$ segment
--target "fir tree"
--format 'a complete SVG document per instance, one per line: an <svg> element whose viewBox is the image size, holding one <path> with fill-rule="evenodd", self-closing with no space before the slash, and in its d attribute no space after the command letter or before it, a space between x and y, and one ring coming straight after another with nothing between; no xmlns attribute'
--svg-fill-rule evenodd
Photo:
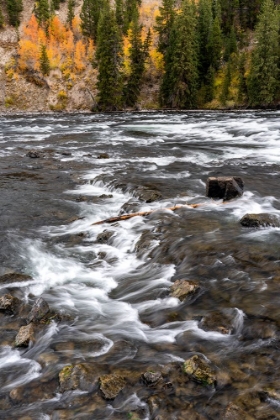
<svg viewBox="0 0 280 420"><path fill-rule="evenodd" d="M226 43L224 56L224 60L227 61L230 59L231 54L236 53L237 51L237 44L235 30L234 26L232 26L229 37L227 39Z"/></svg>
<svg viewBox="0 0 280 420"><path fill-rule="evenodd" d="M74 10L75 12L75 0L68 0L68 7L67 18L67 22L71 28L72 25L72 22L75 16Z"/></svg>
<svg viewBox="0 0 280 420"><path fill-rule="evenodd" d="M115 0L116 6L116 20L119 27L123 30L124 22L124 5L123 0Z"/></svg>
<svg viewBox="0 0 280 420"><path fill-rule="evenodd" d="M126 34L133 19L136 13L137 15L138 11L138 8L141 4L141 0L125 0L124 20L123 26L123 30L124 34Z"/></svg>
<svg viewBox="0 0 280 420"><path fill-rule="evenodd" d="M162 5L159 9L159 16L156 17L156 26L155 28L159 35L158 47L158 51L165 55L170 44L170 39L171 33L173 29L174 21L176 15L175 10L175 0L163 0Z"/></svg>
<svg viewBox="0 0 280 420"><path fill-rule="evenodd" d="M278 66L279 60L279 14L272 0L264 0L261 14L256 29L256 46L252 54L251 64L248 79L248 89L249 101L252 106L263 105L267 106L273 102L276 96L278 85L279 87L279 70Z"/></svg>
<svg viewBox="0 0 280 420"><path fill-rule="evenodd" d="M18 27L20 23L20 13L22 12L23 8L22 0L7 0L6 4L7 6L7 10L9 19L9 23L13 26Z"/></svg>
<svg viewBox="0 0 280 420"><path fill-rule="evenodd" d="M240 103L244 103L248 98L247 88L245 74L246 70L245 66L246 62L246 57L245 53L242 53L240 57L239 63L239 67L238 90L238 102Z"/></svg>
<svg viewBox="0 0 280 420"><path fill-rule="evenodd" d="M222 49L223 45L222 33L220 24L220 20L218 16L217 15L214 19L212 27L210 31L209 41L207 46L208 50L208 56L211 57L211 62L210 64L216 71L220 66Z"/></svg>
<svg viewBox="0 0 280 420"><path fill-rule="evenodd" d="M194 108L196 105L196 99L198 80L198 48L196 28L196 11L194 2L191 0L183 0L182 7L182 12L178 14L175 19L172 31L171 30L170 40L166 55L165 72L161 87L161 97L163 105L174 108Z"/></svg>
<svg viewBox="0 0 280 420"><path fill-rule="evenodd" d="M200 0L198 7L198 28L197 26L198 34L198 43L199 47L198 54L199 67L200 79L202 83L205 79L212 61L212 58L209 52L209 45L211 30L213 24L212 5L211 0Z"/></svg>
<svg viewBox="0 0 280 420"><path fill-rule="evenodd" d="M48 0L38 0L35 4L35 6L34 13L40 25L44 24L45 23L49 20L50 16L50 12Z"/></svg>
<svg viewBox="0 0 280 420"><path fill-rule="evenodd" d="M43 75L49 75L50 69L50 64L49 59L47 53L46 47L45 45L41 45L40 52L40 59L39 57L40 65L40 69Z"/></svg>
<svg viewBox="0 0 280 420"><path fill-rule="evenodd" d="M3 28L4 24L4 18L1 7L0 8L0 29Z"/></svg>
<svg viewBox="0 0 280 420"><path fill-rule="evenodd" d="M97 86L99 91L98 100L98 108L107 111L113 111L121 108L122 104L123 74L122 73L123 62L122 53L122 40L120 28L118 26L116 20L115 11L111 9L107 2L101 15L98 30L98 41L97 45L96 58L98 62L98 70L99 70Z"/></svg>
<svg viewBox="0 0 280 420"><path fill-rule="evenodd" d="M80 16L81 20L81 28L84 35L91 38L96 42L97 36L98 26L101 10L102 10L104 1L102 0L84 0L83 3Z"/></svg>
<svg viewBox="0 0 280 420"><path fill-rule="evenodd" d="M230 85L231 83L231 62L229 61L226 67L225 75L223 81L222 85L222 89L220 97L220 102L221 100L222 105L226 105L226 102L228 98Z"/></svg>

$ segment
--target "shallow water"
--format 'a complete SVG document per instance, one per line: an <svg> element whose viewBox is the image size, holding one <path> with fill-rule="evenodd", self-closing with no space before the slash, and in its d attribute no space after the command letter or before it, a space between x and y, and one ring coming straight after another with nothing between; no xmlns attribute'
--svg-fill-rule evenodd
<svg viewBox="0 0 280 420"><path fill-rule="evenodd" d="M280 112L220 112L93 114L0 117L0 174L1 200L0 275L12 272L26 273L30 278L20 282L0 283L0 294L9 293L31 304L41 295L52 310L68 317L63 322L53 321L38 333L35 342L25 349L14 347L14 340L20 325L11 315L0 313L2 340L0 344L0 419L175 419L188 418L201 419L246 418L271 419L280 418L279 351L280 301L279 293L280 271L280 228L247 229L240 226L239 219L247 213L269 212L280 216L279 166L280 162ZM139 376L150 369L163 371L169 365L178 371L166 375L173 385L170 389L146 389L141 380L128 380L129 384L112 402L104 400L96 386L89 393L78 389L62 393L57 376L64 366L80 362L96 366L97 375L118 372ZM204 198L207 176L240 175L246 184L243 197L225 205ZM204 355L217 370L217 386L210 389L182 376L182 362L196 353ZM143 211L187 203L205 203L197 209L183 208L175 212L160 210L145 218L137 217L110 225L92 225L92 223L117 215L131 199L129 211ZM182 303L170 294L170 287L176 279L194 280L200 287L199 292ZM203 320L216 311L231 320L231 330L226 334L214 329L203 327ZM137 185L159 190L162 196L159 200L149 203L139 200ZM39 159L31 159L25 155L32 149L42 152ZM110 232L110 238L98 236L106 229ZM108 153L109 159L97 159L100 153ZM153 409L152 396L158 398L157 408Z"/></svg>

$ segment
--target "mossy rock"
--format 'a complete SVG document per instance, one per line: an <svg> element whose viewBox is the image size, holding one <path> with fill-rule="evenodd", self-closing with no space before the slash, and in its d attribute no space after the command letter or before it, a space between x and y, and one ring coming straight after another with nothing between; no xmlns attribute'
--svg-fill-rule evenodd
<svg viewBox="0 0 280 420"><path fill-rule="evenodd" d="M125 386L126 382L124 378L122 376L114 374L107 374L109 375L104 375L100 376L99 380L100 382L100 389L103 397L108 400L115 399L117 396Z"/></svg>
<svg viewBox="0 0 280 420"><path fill-rule="evenodd" d="M210 365L208 361L203 357L199 355L195 355L184 362L183 367L183 371L191 377L195 381L204 385L209 386L215 385L217 380L216 375L214 369Z"/></svg>

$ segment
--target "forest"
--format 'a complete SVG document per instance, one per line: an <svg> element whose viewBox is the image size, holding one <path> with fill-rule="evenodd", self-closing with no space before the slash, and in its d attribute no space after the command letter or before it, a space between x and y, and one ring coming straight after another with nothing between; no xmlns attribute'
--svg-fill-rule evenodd
<svg viewBox="0 0 280 420"><path fill-rule="evenodd" d="M138 109L142 99L151 89L156 91L149 108L178 109L198 109L276 107L280 101L280 50L279 46L280 16L278 1L269 0L164 0L159 4L152 1L130 0L83 0L78 9L75 0L66 0L67 15L64 20L60 19L59 10L66 2L58 0L36 0L31 16L18 33L17 51L5 66L6 78L11 81L22 77L44 88L48 83L48 77L52 74L63 81L63 87L56 92L57 103L49 108L57 111L65 109L69 91L81 80L86 81L87 89L92 98L92 111L110 111L128 109ZM24 0L2 0L0 11L0 33L10 24L17 29L22 25L21 16Z"/></svg>

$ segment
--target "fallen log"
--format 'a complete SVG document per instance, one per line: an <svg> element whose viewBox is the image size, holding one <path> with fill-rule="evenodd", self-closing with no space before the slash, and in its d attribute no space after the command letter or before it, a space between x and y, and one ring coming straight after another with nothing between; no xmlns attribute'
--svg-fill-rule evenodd
<svg viewBox="0 0 280 420"><path fill-rule="evenodd" d="M93 223L92 225L97 225L107 223L113 223L118 221L127 220L134 217L139 216L140 216L144 217L153 213L160 210L168 210L172 211L185 207L192 208L196 208L202 206L207 203L201 203L197 204L187 204L177 205L172 207L166 208L160 208L158 209L141 212L126 214L109 218Z"/></svg>

